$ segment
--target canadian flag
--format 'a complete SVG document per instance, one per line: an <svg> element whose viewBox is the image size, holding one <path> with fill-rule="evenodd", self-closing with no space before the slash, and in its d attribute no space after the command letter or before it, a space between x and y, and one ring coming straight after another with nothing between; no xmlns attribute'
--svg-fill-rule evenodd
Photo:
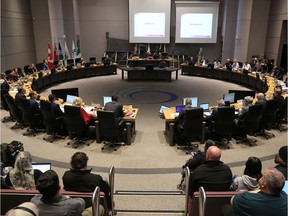
<svg viewBox="0 0 288 216"><path fill-rule="evenodd" d="M54 68L53 60L52 55L51 46L49 42L48 43L48 66L50 69Z"/></svg>

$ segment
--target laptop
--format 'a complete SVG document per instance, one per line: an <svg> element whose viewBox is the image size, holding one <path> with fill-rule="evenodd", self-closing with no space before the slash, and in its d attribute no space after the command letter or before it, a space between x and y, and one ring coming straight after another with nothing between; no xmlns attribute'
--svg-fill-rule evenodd
<svg viewBox="0 0 288 216"><path fill-rule="evenodd" d="M209 111L209 103L201 103L199 107L202 108L203 108L204 111Z"/></svg>
<svg viewBox="0 0 288 216"><path fill-rule="evenodd" d="M32 165L33 169L37 169L44 173L45 172L49 170L51 170L51 163L32 163Z"/></svg>
<svg viewBox="0 0 288 216"><path fill-rule="evenodd" d="M170 109L170 107L164 106L162 105L160 108L159 113L162 114L163 114L163 111L166 110Z"/></svg>
<svg viewBox="0 0 288 216"><path fill-rule="evenodd" d="M74 99L78 96L68 95L66 97L66 103L71 104L73 104Z"/></svg>
<svg viewBox="0 0 288 216"><path fill-rule="evenodd" d="M112 101L112 97L110 96L103 96L103 104L105 107L105 104Z"/></svg>

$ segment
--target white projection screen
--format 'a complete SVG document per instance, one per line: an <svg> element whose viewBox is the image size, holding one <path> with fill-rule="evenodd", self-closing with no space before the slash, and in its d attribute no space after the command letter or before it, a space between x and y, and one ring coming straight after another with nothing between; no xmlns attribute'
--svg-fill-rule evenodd
<svg viewBox="0 0 288 216"><path fill-rule="evenodd" d="M171 0L129 0L129 43L170 43L170 22L171 4Z"/></svg>
<svg viewBox="0 0 288 216"><path fill-rule="evenodd" d="M176 1L176 20L175 43L216 43L217 41L218 12L219 10L219 2L214 2L184 1Z"/></svg>

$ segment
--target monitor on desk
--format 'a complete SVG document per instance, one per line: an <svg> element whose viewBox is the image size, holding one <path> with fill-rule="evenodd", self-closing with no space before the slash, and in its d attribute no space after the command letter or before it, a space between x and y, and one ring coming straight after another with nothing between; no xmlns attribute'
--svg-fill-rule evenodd
<svg viewBox="0 0 288 216"><path fill-rule="evenodd" d="M197 106L198 108L198 97L186 97L188 98L184 98L182 99L182 103L185 107L186 105L186 99L191 99L192 105L192 107L196 108Z"/></svg>
<svg viewBox="0 0 288 216"><path fill-rule="evenodd" d="M163 114L163 111L166 110L170 109L170 107L164 106L162 105L160 108L159 113Z"/></svg>
<svg viewBox="0 0 288 216"><path fill-rule="evenodd" d="M64 100L66 102L67 95L70 95L79 96L79 92L78 88L68 88L64 89L53 89L51 90L51 94L54 94L56 98L60 98Z"/></svg>
<svg viewBox="0 0 288 216"><path fill-rule="evenodd" d="M145 66L146 70L154 70L154 65L152 64L146 64Z"/></svg>
<svg viewBox="0 0 288 216"><path fill-rule="evenodd" d="M176 106L176 113L178 113L186 106L181 105L177 105L179 106Z"/></svg>
<svg viewBox="0 0 288 216"><path fill-rule="evenodd" d="M236 100L241 100L245 98L246 96L250 96L254 98L255 98L256 91L255 93L255 91L243 90L229 90L229 93L235 93L235 98L234 102L238 101Z"/></svg>
<svg viewBox="0 0 288 216"><path fill-rule="evenodd" d="M229 101L230 103L234 103L235 101L235 92L231 93L225 94L223 96L224 101Z"/></svg>
<svg viewBox="0 0 288 216"><path fill-rule="evenodd" d="M204 111L209 110L209 103L201 103L199 107L202 108L203 108Z"/></svg>
<svg viewBox="0 0 288 216"><path fill-rule="evenodd" d="M66 98L66 103L73 104L74 99L78 96L71 95L67 95Z"/></svg>
<svg viewBox="0 0 288 216"><path fill-rule="evenodd" d="M110 96L103 96L103 103L105 107L105 104L112 101L112 97Z"/></svg>

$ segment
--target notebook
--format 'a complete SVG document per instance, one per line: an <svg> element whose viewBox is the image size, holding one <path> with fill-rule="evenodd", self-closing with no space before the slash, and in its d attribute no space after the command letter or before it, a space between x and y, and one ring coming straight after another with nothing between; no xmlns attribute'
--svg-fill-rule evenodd
<svg viewBox="0 0 288 216"><path fill-rule="evenodd" d="M37 169L44 173L46 171L51 170L51 163L32 163L32 165L33 169Z"/></svg>
<svg viewBox="0 0 288 216"><path fill-rule="evenodd" d="M66 103L71 104L73 104L74 99L78 96L68 95L66 97Z"/></svg>

